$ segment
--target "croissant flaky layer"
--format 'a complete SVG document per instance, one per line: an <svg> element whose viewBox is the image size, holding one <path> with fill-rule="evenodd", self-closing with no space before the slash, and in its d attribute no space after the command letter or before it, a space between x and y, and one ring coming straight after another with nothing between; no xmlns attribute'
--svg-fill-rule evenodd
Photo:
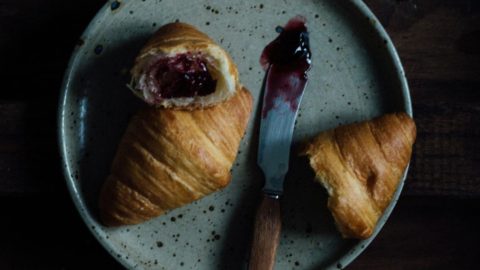
<svg viewBox="0 0 480 270"><path fill-rule="evenodd" d="M162 26L144 46L135 60L135 64L131 71L132 78L129 86L135 94L148 103L156 106L186 109L194 109L212 106L224 101L233 96L236 90L240 88L237 68L230 55L209 37L191 25L184 23L172 23Z"/></svg>
<svg viewBox="0 0 480 270"><path fill-rule="evenodd" d="M100 217L105 225L113 226L139 223L160 215L166 211L190 203L227 185L231 179L230 169L236 157L240 142L244 134L252 110L252 98L248 90L242 88L234 97L223 103L207 109L190 111L164 109L148 107L141 110L132 118L119 146L109 175L102 189L100 197Z"/></svg>
<svg viewBox="0 0 480 270"><path fill-rule="evenodd" d="M344 237L365 239L371 236L379 218L389 204L410 159L412 151L412 147L416 137L416 128L413 120L405 113L394 113L385 115L372 120L338 127L320 134L307 145L304 153L309 157L310 163L316 174L316 180L325 186L329 194L328 206L333 215L338 228Z"/></svg>

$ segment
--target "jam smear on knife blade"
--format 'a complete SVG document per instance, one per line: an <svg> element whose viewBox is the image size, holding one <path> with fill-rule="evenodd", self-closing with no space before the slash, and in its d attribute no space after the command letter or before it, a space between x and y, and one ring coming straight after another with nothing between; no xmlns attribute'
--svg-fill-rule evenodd
<svg viewBox="0 0 480 270"><path fill-rule="evenodd" d="M305 17L297 16L289 21L285 27L276 27L280 33L278 37L265 47L260 58L260 62L264 69L268 70L266 85L266 91L262 113L262 117L267 117L268 111L275 107L275 98L281 98L288 103L292 110L296 110L298 106L297 98L301 94L308 79L307 72L310 68L311 64L311 53L309 45L309 35L307 30Z"/></svg>

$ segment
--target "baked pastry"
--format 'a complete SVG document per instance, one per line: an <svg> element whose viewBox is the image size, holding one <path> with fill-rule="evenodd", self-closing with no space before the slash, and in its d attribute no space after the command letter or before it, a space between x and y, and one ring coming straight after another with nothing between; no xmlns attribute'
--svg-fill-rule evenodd
<svg viewBox="0 0 480 270"><path fill-rule="evenodd" d="M117 150L109 175L101 191L99 203L101 221L106 225L113 226L139 223L160 215L166 211L189 203L226 186L231 178L230 169L236 157L239 145L245 131L252 110L252 98L247 89L243 88L227 101L207 109L190 111L165 109L148 106L133 116Z"/></svg>
<svg viewBox="0 0 480 270"><path fill-rule="evenodd" d="M342 235L347 238L355 238L364 239L371 236L379 218L389 204L410 159L412 151L412 146L416 137L416 128L413 120L405 113L394 113L385 115L372 120L343 126L321 133L306 146L303 154L307 155L311 166L315 172L317 181L324 185L329 195L328 206Z"/></svg>
<svg viewBox="0 0 480 270"><path fill-rule="evenodd" d="M129 86L136 95L148 103L156 106L189 109L208 107L224 101L233 96L236 90L240 88L237 68L229 54L218 45L209 37L192 26L184 23L171 23L161 27L157 31L141 50L135 61L135 64L131 71L131 81Z"/></svg>

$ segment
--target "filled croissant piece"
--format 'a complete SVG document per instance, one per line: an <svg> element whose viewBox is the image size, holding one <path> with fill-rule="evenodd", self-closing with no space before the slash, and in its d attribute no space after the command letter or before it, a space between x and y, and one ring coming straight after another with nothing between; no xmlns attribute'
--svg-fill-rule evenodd
<svg viewBox="0 0 480 270"><path fill-rule="evenodd" d="M117 150L109 175L101 191L100 198L100 218L105 225L114 226L140 223L162 214L166 211L190 203L227 185L231 177L230 170L236 157L240 142L244 134L252 107L252 98L249 92L243 88L227 101L207 109L190 111L165 109L149 107L143 109L133 116Z"/></svg>
<svg viewBox="0 0 480 270"><path fill-rule="evenodd" d="M304 154L308 156L311 166L316 174L316 180L325 186L329 195L328 206L334 217L337 226L343 237L365 239L372 235L377 222L390 202L411 157L412 147L416 137L416 128L413 120L405 113L394 113L385 115L372 120L338 127L320 134L309 143L305 149Z"/></svg>
<svg viewBox="0 0 480 270"><path fill-rule="evenodd" d="M237 68L229 54L205 34L188 24L182 23L170 23L161 27L145 45L135 60L135 64L131 71L131 81L129 86L136 95L148 103L159 107L189 109L208 107L224 101L233 96L236 90L240 88Z"/></svg>

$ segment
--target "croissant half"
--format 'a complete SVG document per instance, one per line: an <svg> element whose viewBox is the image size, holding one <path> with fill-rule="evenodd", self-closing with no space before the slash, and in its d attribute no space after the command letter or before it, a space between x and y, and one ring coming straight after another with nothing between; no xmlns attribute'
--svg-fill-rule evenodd
<svg viewBox="0 0 480 270"><path fill-rule="evenodd" d="M316 180L325 186L329 194L328 207L332 213L339 230L344 237L364 239L371 236L379 218L389 204L410 159L416 135L416 128L413 120L405 112L385 115L372 120L343 126L321 133L308 144L304 152L309 158L311 166L316 174Z"/></svg>
<svg viewBox="0 0 480 270"><path fill-rule="evenodd" d="M113 226L140 223L163 213L168 210L176 208L194 201L227 185L231 179L230 169L236 157L239 145L245 131L252 110L252 97L244 87L234 97L216 106L207 109L190 111L165 109L149 107L143 109L133 116L119 146L109 175L101 191L100 200L100 217L105 225Z"/></svg>
<svg viewBox="0 0 480 270"><path fill-rule="evenodd" d="M237 68L230 56L209 37L192 26L184 23L172 23L161 26L140 52L131 71L131 81L129 86L135 94L148 103L156 106L188 109L192 109L212 106L226 100L234 95L235 91L240 88Z"/></svg>

